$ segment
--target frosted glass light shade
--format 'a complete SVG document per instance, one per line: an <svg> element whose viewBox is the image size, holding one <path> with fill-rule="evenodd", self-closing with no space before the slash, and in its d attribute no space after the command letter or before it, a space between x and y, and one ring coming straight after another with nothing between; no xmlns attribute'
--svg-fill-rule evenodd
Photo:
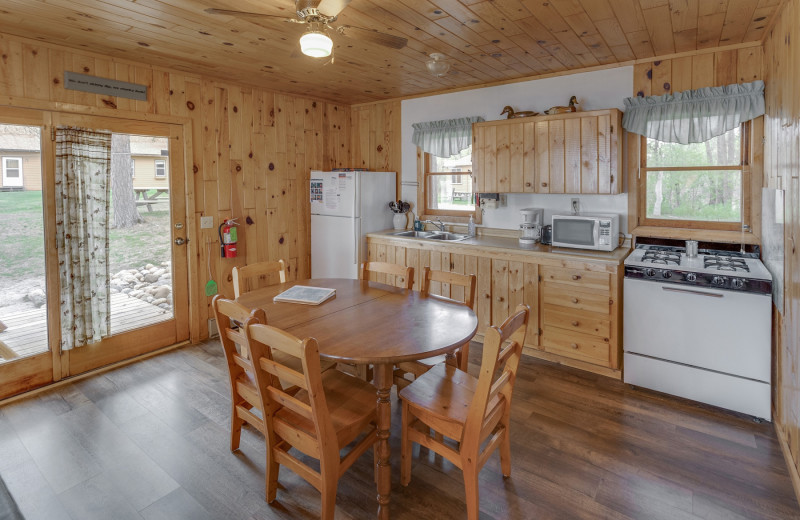
<svg viewBox="0 0 800 520"><path fill-rule="evenodd" d="M429 72L435 76L440 77L446 74L450 68L450 63L446 59L446 55L439 53L433 53L429 55L431 59L426 62L426 66Z"/></svg>
<svg viewBox="0 0 800 520"><path fill-rule="evenodd" d="M308 56L317 58L329 56L331 53L333 42L326 34L319 32L307 32L300 37L300 44L302 53Z"/></svg>

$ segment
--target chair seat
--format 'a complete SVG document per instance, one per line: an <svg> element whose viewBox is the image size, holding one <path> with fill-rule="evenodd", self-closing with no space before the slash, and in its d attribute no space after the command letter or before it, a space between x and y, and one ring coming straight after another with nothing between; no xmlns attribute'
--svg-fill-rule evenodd
<svg viewBox="0 0 800 520"><path fill-rule="evenodd" d="M406 401L413 410L414 415L436 431L456 440L461 439L470 406L479 380L455 367L440 363L435 366L417 378L399 393L400 398ZM490 411L501 404L501 399L496 397L487 406Z"/></svg>
<svg viewBox="0 0 800 520"><path fill-rule="evenodd" d="M337 437L339 448L346 446L356 438L363 430L366 425L376 421L376 392L374 386L356 377L345 374L337 370L329 370L321 374L326 402ZM277 417L300 428L310 435L316 435L313 422L296 414L287 408L283 408L276 413ZM309 403L308 393L304 390L300 390L294 397L305 403Z"/></svg>

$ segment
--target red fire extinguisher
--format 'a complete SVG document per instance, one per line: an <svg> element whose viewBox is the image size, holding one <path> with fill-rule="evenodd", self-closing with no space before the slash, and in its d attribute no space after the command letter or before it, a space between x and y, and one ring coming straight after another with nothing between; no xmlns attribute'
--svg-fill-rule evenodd
<svg viewBox="0 0 800 520"><path fill-rule="evenodd" d="M221 249L221 258L236 258L237 254L237 228L235 219L229 219L224 221L219 227L219 233Z"/></svg>

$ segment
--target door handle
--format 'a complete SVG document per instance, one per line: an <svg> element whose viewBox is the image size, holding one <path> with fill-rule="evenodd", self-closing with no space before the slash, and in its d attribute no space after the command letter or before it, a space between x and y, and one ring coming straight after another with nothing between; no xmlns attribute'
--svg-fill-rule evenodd
<svg viewBox="0 0 800 520"><path fill-rule="evenodd" d="M185 239L181 237L179 237L175 239L174 242L176 245L183 245L189 242L190 240L189 238Z"/></svg>
<svg viewBox="0 0 800 520"><path fill-rule="evenodd" d="M708 293L695 290L685 289L681 289L669 287L661 287L665 291L685 293L693 294L703 296L718 298L723 298L724 296L723 294L713 293Z"/></svg>

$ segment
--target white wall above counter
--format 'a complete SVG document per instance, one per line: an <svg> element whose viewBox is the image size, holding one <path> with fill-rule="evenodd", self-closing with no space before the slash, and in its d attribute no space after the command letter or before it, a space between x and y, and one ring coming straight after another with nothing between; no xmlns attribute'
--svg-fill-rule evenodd
<svg viewBox="0 0 800 520"><path fill-rule="evenodd" d="M414 211L417 211L416 196L416 147L411 141L414 123L471 116L483 116L487 121L503 119L500 113L505 105L510 105L516 110L532 110L541 112L554 105L566 105L571 95L577 96L582 111L610 108L623 108L623 98L630 96L633 83L633 67L628 66L483 88L406 100L401 102L402 138L402 199L414 202ZM527 207L539 207L545 209L545 221L554 213L571 211L570 199L574 197L580 197L581 211L601 213L620 213L620 230L627 233L627 194L608 195L508 194L505 206L483 212L483 226L505 229L516 229L520 220L518 210Z"/></svg>

